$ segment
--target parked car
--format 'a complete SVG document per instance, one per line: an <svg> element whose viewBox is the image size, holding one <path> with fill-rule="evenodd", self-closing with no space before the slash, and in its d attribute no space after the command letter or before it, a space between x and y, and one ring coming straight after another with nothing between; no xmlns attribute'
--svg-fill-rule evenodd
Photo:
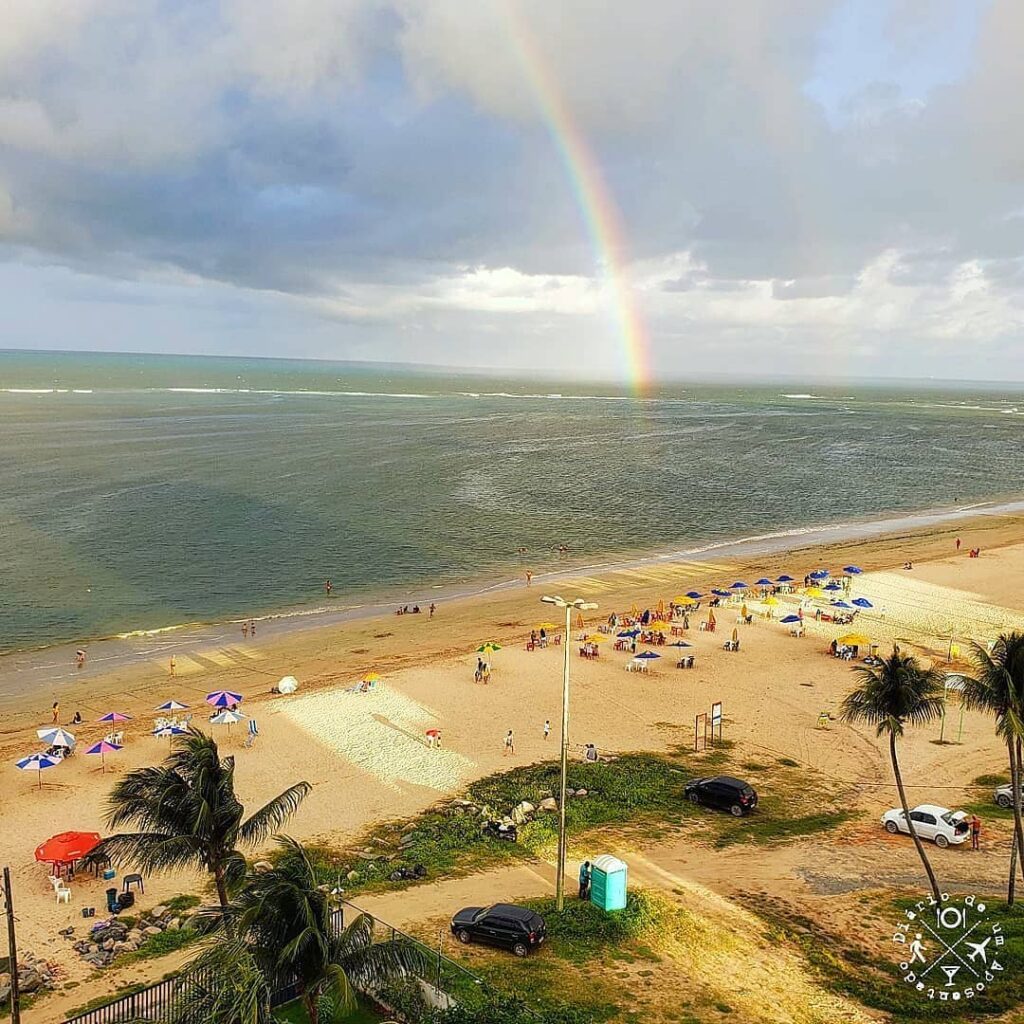
<svg viewBox="0 0 1024 1024"><path fill-rule="evenodd" d="M747 782L728 776L718 776L691 780L685 787L685 795L692 803L727 810L736 817L745 816L756 808L758 801L757 793Z"/></svg>
<svg viewBox="0 0 1024 1024"><path fill-rule="evenodd" d="M910 811L910 817L914 824L915 831L920 838L934 841L938 847L943 848L965 842L969 837L969 825L966 813L935 805L922 804ZM909 829L903 809L897 808L888 811L883 815L881 821L886 830L891 834L904 833L909 834Z"/></svg>
<svg viewBox="0 0 1024 1024"><path fill-rule="evenodd" d="M996 804L1002 808L1007 809L1011 808L1013 804L1012 786L1009 784L1005 784L996 788L994 792L994 800ZM1024 786L1021 786L1022 797L1024 797Z"/></svg>
<svg viewBox="0 0 1024 1024"><path fill-rule="evenodd" d="M517 956L525 957L545 941L546 927L543 917L530 909L510 904L495 904L488 907L466 907L456 913L451 920L451 932L463 945L474 941L508 949Z"/></svg>

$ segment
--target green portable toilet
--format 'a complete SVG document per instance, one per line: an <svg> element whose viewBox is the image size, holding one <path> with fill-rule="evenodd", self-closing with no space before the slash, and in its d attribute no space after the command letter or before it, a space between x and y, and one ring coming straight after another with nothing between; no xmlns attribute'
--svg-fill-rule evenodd
<svg viewBox="0 0 1024 1024"><path fill-rule="evenodd" d="M626 905L627 877L627 865L616 857L609 855L601 855L592 862L590 901L605 911L623 910Z"/></svg>

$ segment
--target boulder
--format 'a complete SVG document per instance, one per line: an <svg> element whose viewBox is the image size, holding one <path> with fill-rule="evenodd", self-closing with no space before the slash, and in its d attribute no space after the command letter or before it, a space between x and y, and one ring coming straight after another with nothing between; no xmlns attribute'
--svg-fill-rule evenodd
<svg viewBox="0 0 1024 1024"><path fill-rule="evenodd" d="M161 934L161 928L151 925L143 929L143 935L150 937L155 936Z"/></svg>
<svg viewBox="0 0 1024 1024"><path fill-rule="evenodd" d="M544 812L550 812L557 811L558 807L557 801L552 797L546 797L539 803L539 809Z"/></svg>
<svg viewBox="0 0 1024 1024"><path fill-rule="evenodd" d="M582 789L577 789L575 793L575 797L586 797L588 794L588 790L584 788Z"/></svg>
<svg viewBox="0 0 1024 1024"><path fill-rule="evenodd" d="M526 800L524 800L519 803L518 807L523 814L531 814L535 812L536 808L532 803Z"/></svg>
<svg viewBox="0 0 1024 1024"><path fill-rule="evenodd" d="M115 944L115 940L112 938L105 940L101 945L101 949L104 951L113 951Z"/></svg>
<svg viewBox="0 0 1024 1024"><path fill-rule="evenodd" d="M143 935L141 929L135 928L129 931L125 937L127 941L131 941L137 943L142 941Z"/></svg>
<svg viewBox="0 0 1024 1024"><path fill-rule="evenodd" d="M258 873L265 873L273 870L273 866L269 861L263 860L254 862L253 866L253 870Z"/></svg>
<svg viewBox="0 0 1024 1024"><path fill-rule="evenodd" d="M167 930L179 930L182 926L182 918L175 917L168 922L166 926Z"/></svg>
<svg viewBox="0 0 1024 1024"><path fill-rule="evenodd" d="M155 918L160 918L164 916L167 912L168 908L163 905L159 905L151 910L151 916Z"/></svg>
<svg viewBox="0 0 1024 1024"><path fill-rule="evenodd" d="M127 951L131 948L135 948L129 943L124 941L114 942L113 950L116 955Z"/></svg>
<svg viewBox="0 0 1024 1024"><path fill-rule="evenodd" d="M38 971L31 967L27 967L23 970L19 970L18 975L18 980L20 993L27 994L38 991L43 985L43 977Z"/></svg>

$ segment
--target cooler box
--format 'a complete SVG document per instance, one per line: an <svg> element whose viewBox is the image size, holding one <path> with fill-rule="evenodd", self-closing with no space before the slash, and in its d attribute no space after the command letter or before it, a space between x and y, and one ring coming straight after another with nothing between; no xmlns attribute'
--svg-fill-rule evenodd
<svg viewBox="0 0 1024 1024"><path fill-rule="evenodd" d="M610 855L600 855L592 863L590 902L606 911L623 910L626 905L627 879L627 864Z"/></svg>

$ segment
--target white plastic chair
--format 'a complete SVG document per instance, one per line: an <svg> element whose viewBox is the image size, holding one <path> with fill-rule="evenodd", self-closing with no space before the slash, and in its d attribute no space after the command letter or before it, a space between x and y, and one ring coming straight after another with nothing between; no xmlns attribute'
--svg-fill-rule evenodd
<svg viewBox="0 0 1024 1024"><path fill-rule="evenodd" d="M55 893L56 901L58 905L62 902L68 904L70 903L71 891L60 879L60 884L55 887Z"/></svg>

